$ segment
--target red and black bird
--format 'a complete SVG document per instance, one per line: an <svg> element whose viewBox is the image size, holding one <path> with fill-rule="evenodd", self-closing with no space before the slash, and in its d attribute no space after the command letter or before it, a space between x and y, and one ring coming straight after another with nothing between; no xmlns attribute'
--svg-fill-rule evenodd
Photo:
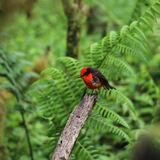
<svg viewBox="0 0 160 160"><path fill-rule="evenodd" d="M89 67L83 67L81 71L80 70L80 75L83 80L88 88L91 89L99 89L100 87L104 87L104 88L109 90L110 89L116 89L110 85L108 81L105 77L98 69Z"/></svg>

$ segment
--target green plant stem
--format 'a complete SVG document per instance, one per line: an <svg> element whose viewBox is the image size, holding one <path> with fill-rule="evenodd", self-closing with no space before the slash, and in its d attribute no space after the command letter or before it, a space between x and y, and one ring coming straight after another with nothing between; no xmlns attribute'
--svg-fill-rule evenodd
<svg viewBox="0 0 160 160"><path fill-rule="evenodd" d="M22 120L22 122L25 132L28 145L30 157L31 160L34 160L33 149L31 143L30 135L29 132L26 121L24 113L25 112L21 110L20 113Z"/></svg>

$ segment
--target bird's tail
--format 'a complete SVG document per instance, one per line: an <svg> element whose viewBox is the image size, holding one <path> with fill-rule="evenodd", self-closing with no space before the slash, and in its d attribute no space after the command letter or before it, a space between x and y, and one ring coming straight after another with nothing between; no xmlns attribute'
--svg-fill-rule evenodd
<svg viewBox="0 0 160 160"><path fill-rule="evenodd" d="M108 90L111 89L116 89L116 88L112 86L108 83L104 85L104 88Z"/></svg>

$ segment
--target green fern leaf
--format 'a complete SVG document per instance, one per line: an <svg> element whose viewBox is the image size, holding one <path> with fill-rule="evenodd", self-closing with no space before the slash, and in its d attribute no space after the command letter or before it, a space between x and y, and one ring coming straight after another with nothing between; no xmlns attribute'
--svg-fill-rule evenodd
<svg viewBox="0 0 160 160"><path fill-rule="evenodd" d="M97 151L96 150L91 144L89 140L89 139L84 138L84 139L80 141L80 140L77 141L75 147L74 146L74 150L73 152L77 160L82 160L80 159L87 160L93 160L98 158L98 156L99 156Z"/></svg>
<svg viewBox="0 0 160 160"><path fill-rule="evenodd" d="M97 112L103 117L109 119L113 120L112 121L122 125L123 126L127 128L129 128L129 126L125 120L116 113L113 111L109 109L108 109L105 107L101 105L97 104L97 106L95 108L96 114Z"/></svg>
<svg viewBox="0 0 160 160"><path fill-rule="evenodd" d="M113 57L115 56L108 55L110 56L107 56L106 60L101 67L101 69L102 67L105 75L106 73L107 77L110 77L110 79L117 79L118 77L122 77L123 75L126 76L135 76L135 74L131 67L121 59L119 58Z"/></svg>
<svg viewBox="0 0 160 160"><path fill-rule="evenodd" d="M125 96L124 94L117 90L112 90L108 91L102 90L101 93L102 96L106 96L107 99L111 99L118 104L123 104L127 106L128 107L128 111L129 111L133 118L134 119L136 119L136 112L133 104L130 100L130 99Z"/></svg>
<svg viewBox="0 0 160 160"><path fill-rule="evenodd" d="M78 61L78 60L68 57L62 57L64 58L59 58L59 61L64 67L65 78L66 76L68 79L69 85L70 85L72 89L74 94L77 98L81 96L85 87L85 86L80 77L80 71L82 67L82 66Z"/></svg>
<svg viewBox="0 0 160 160"><path fill-rule="evenodd" d="M102 133L106 132L111 133L115 135L120 136L120 137L126 139L124 140L130 141L130 138L129 137L122 129L112 125L113 124L109 124L103 117L95 115L91 115L89 118L87 124L88 122L89 129L92 128L93 128L98 132L104 132Z"/></svg>

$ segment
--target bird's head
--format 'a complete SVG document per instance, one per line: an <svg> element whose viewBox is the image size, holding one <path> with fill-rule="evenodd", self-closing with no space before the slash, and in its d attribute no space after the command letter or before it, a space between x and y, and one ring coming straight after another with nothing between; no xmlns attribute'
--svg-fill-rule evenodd
<svg viewBox="0 0 160 160"><path fill-rule="evenodd" d="M90 72L89 67L83 67L80 72L80 76L83 77L89 74Z"/></svg>

